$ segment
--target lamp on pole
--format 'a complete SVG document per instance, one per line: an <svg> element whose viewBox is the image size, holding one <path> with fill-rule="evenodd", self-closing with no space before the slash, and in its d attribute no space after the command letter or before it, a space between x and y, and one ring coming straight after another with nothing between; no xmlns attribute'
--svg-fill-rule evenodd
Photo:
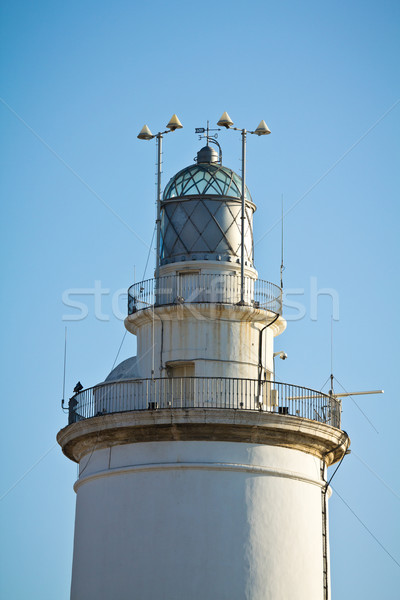
<svg viewBox="0 0 400 600"><path fill-rule="evenodd" d="M174 131L183 127L176 114L174 114L166 126L166 130L153 135L147 125L144 125L137 137L142 140L146 140L147 141L156 138L157 144L157 201L156 234L157 238L156 243L156 277L158 279L160 262L160 226L161 222L160 218L161 200L161 167L162 143L163 135Z"/></svg>
<svg viewBox="0 0 400 600"><path fill-rule="evenodd" d="M232 129L241 132L242 140L242 179L241 202L241 297L240 304L244 305L244 264L245 260L244 251L245 213L246 167L246 147L247 133L259 135L258 136L270 134L271 132L263 119L255 131L248 131L245 129L241 129L233 126L233 122L226 111L224 112L217 124L218 126L222 126L228 129Z"/></svg>

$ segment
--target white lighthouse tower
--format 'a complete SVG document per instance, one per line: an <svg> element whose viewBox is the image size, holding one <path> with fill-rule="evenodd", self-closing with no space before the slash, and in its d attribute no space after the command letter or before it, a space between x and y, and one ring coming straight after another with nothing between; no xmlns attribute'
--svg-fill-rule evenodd
<svg viewBox="0 0 400 600"><path fill-rule="evenodd" d="M299 386L274 381L274 338L285 330L280 288L258 278L253 255L253 214L256 208L239 175L221 164L218 153L208 145L199 151L196 162L177 173L167 184L159 208L159 255L155 278L131 286L125 328L137 337L137 355L116 366L103 383L77 393L70 402L69 424L57 436L65 455L79 464L79 477L74 487L77 497L71 599L76 600L225 600L326 600L330 598L326 467L342 458L350 442L340 427L341 405L336 397Z"/></svg>

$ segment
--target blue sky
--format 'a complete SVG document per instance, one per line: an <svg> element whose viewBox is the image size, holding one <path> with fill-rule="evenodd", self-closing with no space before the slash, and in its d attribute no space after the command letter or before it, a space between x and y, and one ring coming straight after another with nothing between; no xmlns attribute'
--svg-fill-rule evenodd
<svg viewBox="0 0 400 600"><path fill-rule="evenodd" d="M79 378L86 387L103 380L112 367L123 336L123 321L112 314L112 299L136 279L151 278L154 258L144 272L155 218L155 143L139 142L135 136L145 122L155 132L163 128L173 113L177 113L185 128L164 139L163 185L177 171L191 163L200 145L193 128L216 122L225 109L238 126L253 129L264 118L273 134L265 138L249 137L247 182L255 203L255 262L261 278L278 283L280 256L280 198L285 201L285 287L306 310L304 318L290 321L276 348L287 351L289 358L278 365L278 379L320 389L330 374L330 335L332 303L328 296L319 296L316 315L310 285L334 289L339 298L339 318L333 324L333 369L338 381L348 390L386 389L384 395L355 398L365 417L350 398L344 401L343 426L351 436L353 453L346 457L332 485L388 551L400 562L398 462L398 301L399 137L400 93L398 66L400 7L397 2L204 2L198 4L179 2L3 2L1 9L1 193L2 295L3 434L2 514L3 518L2 595L8 599L68 599L71 570L76 469L54 444L57 431L67 422L59 407L62 394L64 327L68 326L67 396ZM335 493L329 501L333 598L380 598L383 581L387 598L396 595L399 567L373 539ZM70 288L93 288L96 280L110 292L102 298L103 320L97 318L92 294L80 298L89 308L85 320L70 321L77 311L62 304L63 293ZM240 172L240 136L232 132L220 132L225 165ZM134 338L127 335L119 358L135 354Z"/></svg>

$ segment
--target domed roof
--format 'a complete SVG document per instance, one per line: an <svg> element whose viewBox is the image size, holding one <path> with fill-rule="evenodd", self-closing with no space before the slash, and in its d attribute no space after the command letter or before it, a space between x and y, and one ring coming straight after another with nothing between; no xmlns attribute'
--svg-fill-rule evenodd
<svg viewBox="0 0 400 600"><path fill-rule="evenodd" d="M137 357L133 356L123 361L116 366L109 374L106 378L104 382L109 382L125 380L134 379L139 377L137 365Z"/></svg>
<svg viewBox="0 0 400 600"><path fill-rule="evenodd" d="M201 149L197 154L197 163L217 163L219 162L219 158L218 154L215 149L208 145L207 145Z"/></svg>
<svg viewBox="0 0 400 600"><path fill-rule="evenodd" d="M175 198L179 198L187 196L220 196L237 199L241 199L241 192L242 180L235 172L228 168L218 164L205 162L205 163L191 165L181 170L170 180L165 189L163 199L165 201ZM252 202L250 194L246 186L246 200Z"/></svg>

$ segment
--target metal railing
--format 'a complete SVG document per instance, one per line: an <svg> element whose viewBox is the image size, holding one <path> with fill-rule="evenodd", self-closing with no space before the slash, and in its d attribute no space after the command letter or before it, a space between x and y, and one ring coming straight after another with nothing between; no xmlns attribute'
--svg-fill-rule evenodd
<svg viewBox="0 0 400 600"><path fill-rule="evenodd" d="M234 274L212 273L189 273L165 276L133 284L128 290L128 315L149 307L172 304L191 303L208 303L239 304L241 297L241 285L240 278ZM244 304L271 311L277 314L282 314L282 290L276 285L266 281L244 277Z"/></svg>
<svg viewBox="0 0 400 600"><path fill-rule="evenodd" d="M341 402L336 397L326 395L318 391L285 383L234 378L178 377L175 378L141 379L104 383L84 390L72 397L69 403L69 424L88 418L109 414L133 411L187 409L226 409L252 411L262 411L284 415L295 416L331 425L340 429L341 413Z"/></svg>

